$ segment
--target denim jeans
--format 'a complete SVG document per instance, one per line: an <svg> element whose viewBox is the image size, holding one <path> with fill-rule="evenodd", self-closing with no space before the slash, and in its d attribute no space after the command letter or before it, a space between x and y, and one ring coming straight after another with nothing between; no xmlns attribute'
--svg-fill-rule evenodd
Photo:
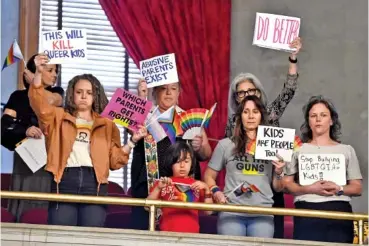
<svg viewBox="0 0 369 246"><path fill-rule="evenodd" d="M91 227L103 227L106 219L106 205L94 204L74 203L50 202L48 212L48 223L52 225L84 226ZM99 194L97 194L98 186L93 167L72 167L65 169L61 182L59 184L59 193L62 194L90 195L95 196L97 195L106 197L108 189L107 184L101 184L100 187ZM51 188L53 194L57 192L57 186L54 181Z"/></svg>
<svg viewBox="0 0 369 246"><path fill-rule="evenodd" d="M273 216L243 216L226 212L222 212L219 214L217 226L218 234L225 235L241 236L245 236L265 238L273 238L274 230L274 221Z"/></svg>

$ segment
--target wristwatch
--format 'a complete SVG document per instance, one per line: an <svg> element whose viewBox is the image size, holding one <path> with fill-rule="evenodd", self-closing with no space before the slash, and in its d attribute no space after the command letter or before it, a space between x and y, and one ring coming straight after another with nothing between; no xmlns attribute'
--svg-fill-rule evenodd
<svg viewBox="0 0 369 246"><path fill-rule="evenodd" d="M340 188L338 192L335 194L338 196L340 196L344 194L343 187L344 186L340 186Z"/></svg>

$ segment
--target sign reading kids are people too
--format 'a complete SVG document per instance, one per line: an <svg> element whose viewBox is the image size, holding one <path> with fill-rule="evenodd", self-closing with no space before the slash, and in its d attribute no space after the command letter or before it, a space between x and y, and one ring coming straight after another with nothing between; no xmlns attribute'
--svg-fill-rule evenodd
<svg viewBox="0 0 369 246"><path fill-rule="evenodd" d="M42 32L40 38L41 42L39 51L46 54L50 60L49 63L52 64L78 63L87 61L87 41L86 30L82 29L64 29L62 30L50 31Z"/></svg>
<svg viewBox="0 0 369 246"><path fill-rule="evenodd" d="M179 81L178 76L175 58L175 54L173 53L154 57L149 59L140 61L140 66L141 76L145 79L148 88L159 86L172 83L175 83Z"/></svg>
<svg viewBox="0 0 369 246"><path fill-rule="evenodd" d="M261 13L257 13L256 16L254 34L253 41L253 45L262 47L290 52L294 51L295 49L289 47L290 43L299 35L300 26L301 22L300 18L280 15Z"/></svg>
<svg viewBox="0 0 369 246"><path fill-rule="evenodd" d="M285 162L290 162L293 153L294 147L295 129L282 128L278 127L264 126L259 126L257 133L255 155L255 159L268 160L278 160L277 154L282 157Z"/></svg>

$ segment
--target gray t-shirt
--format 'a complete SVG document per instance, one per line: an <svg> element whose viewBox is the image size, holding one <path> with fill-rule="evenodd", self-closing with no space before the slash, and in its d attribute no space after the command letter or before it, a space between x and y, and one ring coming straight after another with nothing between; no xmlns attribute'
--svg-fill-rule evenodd
<svg viewBox="0 0 369 246"><path fill-rule="evenodd" d="M285 175L298 175L298 166L299 154L344 154L345 158L346 172L346 180L353 180L362 179L362 177L357 157L354 149L349 145L340 144L327 146L320 146L304 143L298 151L293 154L292 158L291 163L287 163L285 167ZM305 195L295 196L295 202L300 201L312 202L319 203L317 202L338 201L349 201L352 199L348 196L343 195L341 196L322 196L314 194L303 194Z"/></svg>
<svg viewBox="0 0 369 246"><path fill-rule="evenodd" d="M224 194L227 196L230 203L234 204L271 207L273 204L273 193L271 188L272 176L272 163L269 161L259 160L255 160L253 155L248 154L240 155L234 154L235 144L228 138L220 140L214 151L211 160L207 166L216 171L220 171L224 168L226 168L226 172ZM244 190L248 188L257 192L242 192L241 189L243 185Z"/></svg>

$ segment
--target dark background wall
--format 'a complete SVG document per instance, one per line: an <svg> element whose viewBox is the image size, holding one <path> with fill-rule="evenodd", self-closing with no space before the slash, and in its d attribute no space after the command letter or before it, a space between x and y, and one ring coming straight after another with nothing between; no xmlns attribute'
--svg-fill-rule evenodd
<svg viewBox="0 0 369 246"><path fill-rule="evenodd" d="M352 203L356 212L368 212L368 88L368 79L367 75L368 67L368 0L272 0L232 0L231 69L231 79L241 72L249 72L255 74L261 81L266 89L270 101L274 100L281 90L288 70L288 53L252 46L256 12L286 15L301 18L301 24L300 35L303 41L303 48L298 57L300 78L297 93L281 119L281 126L299 129L303 120L302 107L312 95L322 94L332 99L338 109L343 129L342 142L353 146L358 156L364 180L364 192L360 198L354 198Z"/></svg>

